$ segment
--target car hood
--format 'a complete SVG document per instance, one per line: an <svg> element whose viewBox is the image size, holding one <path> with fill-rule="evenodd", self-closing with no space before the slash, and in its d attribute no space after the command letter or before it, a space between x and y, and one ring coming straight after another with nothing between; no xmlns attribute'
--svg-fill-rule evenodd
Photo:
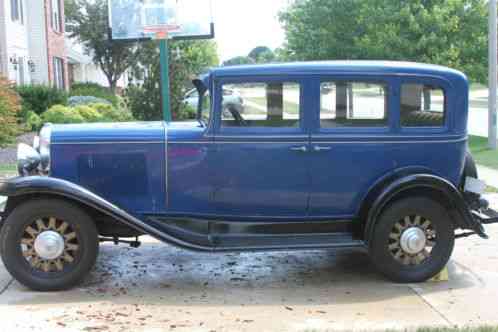
<svg viewBox="0 0 498 332"><path fill-rule="evenodd" d="M90 143L113 142L128 142L132 143L147 142L152 142L156 143L165 141L166 124L163 122L130 122L128 123L107 123L85 124L57 125L52 125L52 132L51 141L56 144L71 143Z"/></svg>

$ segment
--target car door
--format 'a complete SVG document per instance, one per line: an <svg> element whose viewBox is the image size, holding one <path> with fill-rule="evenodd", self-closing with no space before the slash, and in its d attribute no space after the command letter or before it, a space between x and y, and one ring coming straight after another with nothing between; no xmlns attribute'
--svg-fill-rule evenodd
<svg viewBox="0 0 498 332"><path fill-rule="evenodd" d="M309 136L305 127L302 82L297 78L282 80L253 78L253 79L222 80L217 81L217 97L215 103L215 153L213 160L212 169L215 175L214 182L214 202L218 215L238 218L273 218L306 217L310 182L309 167ZM225 94L220 91L232 91L240 97L241 104L229 106L223 113L220 105L228 105L224 100Z"/></svg>
<svg viewBox="0 0 498 332"><path fill-rule="evenodd" d="M312 218L322 217L338 219L351 219L356 215L363 197L372 185L396 166L396 162L393 156L400 146L386 142L390 137L393 120L389 115L390 85L388 80L373 80L360 77L323 78L315 82L315 91L319 91L320 95L319 101L320 105L315 107L317 110L311 137L311 169L312 179L309 211Z"/></svg>

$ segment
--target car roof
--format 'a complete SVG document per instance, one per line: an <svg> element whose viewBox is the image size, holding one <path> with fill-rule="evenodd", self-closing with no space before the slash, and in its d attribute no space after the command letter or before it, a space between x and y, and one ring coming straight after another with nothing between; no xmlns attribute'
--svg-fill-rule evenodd
<svg viewBox="0 0 498 332"><path fill-rule="evenodd" d="M300 62L271 64L230 66L213 68L209 71L209 75L215 77L249 75L274 75L297 74L356 74L360 75L365 74L390 75L411 75L434 76L443 77L450 80L467 80L466 76L459 71L443 66L429 64L410 62L382 61L321 61L317 62Z"/></svg>

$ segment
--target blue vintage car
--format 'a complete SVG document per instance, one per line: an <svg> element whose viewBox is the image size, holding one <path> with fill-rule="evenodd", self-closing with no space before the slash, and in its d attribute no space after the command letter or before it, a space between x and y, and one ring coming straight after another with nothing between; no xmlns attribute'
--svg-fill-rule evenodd
<svg viewBox="0 0 498 332"><path fill-rule="evenodd" d="M473 234L486 238L483 224L497 222L496 215L481 197L484 184L478 180L475 165L467 149L468 81L461 72L439 66L411 63L377 62L323 62L216 68L193 82L199 93L198 121L75 125L45 125L33 147L21 144L18 154L20 176L0 184L0 195L8 197L0 236L1 254L6 267L15 278L32 289L44 291L66 289L81 281L94 264L102 241L124 242L136 246L140 243L132 238L147 234L167 243L191 250L215 252L365 247L376 267L390 279L400 282L422 282L440 272L451 256L455 239ZM223 112L225 90L233 91L244 100L243 111L235 107Z"/></svg>

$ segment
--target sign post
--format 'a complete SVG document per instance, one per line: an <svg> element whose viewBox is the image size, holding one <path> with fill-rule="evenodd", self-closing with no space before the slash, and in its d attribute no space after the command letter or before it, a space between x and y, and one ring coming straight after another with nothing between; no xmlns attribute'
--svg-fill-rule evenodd
<svg viewBox="0 0 498 332"><path fill-rule="evenodd" d="M168 44L167 39L160 39L159 43L160 49L160 55L161 83L162 109L163 113L164 121L168 122L172 121L172 116L170 106L170 102L169 93L170 89L169 68L169 57Z"/></svg>
<svg viewBox="0 0 498 332"><path fill-rule="evenodd" d="M497 32L498 28L497 23L497 0L490 0L489 3L489 102L489 109L488 122L489 126L488 135L488 144L490 149L495 150L497 149L497 97L498 71L497 73L498 61L498 39Z"/></svg>

